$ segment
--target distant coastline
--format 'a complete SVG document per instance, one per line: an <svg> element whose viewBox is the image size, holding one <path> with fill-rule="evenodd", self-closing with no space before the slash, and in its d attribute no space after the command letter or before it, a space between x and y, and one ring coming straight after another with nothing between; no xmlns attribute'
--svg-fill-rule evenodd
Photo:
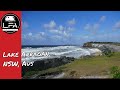
<svg viewBox="0 0 120 90"><path fill-rule="evenodd" d="M94 42L90 41L92 42L87 42L83 44L83 47L92 47L92 44L105 44L116 45L120 46L120 42Z"/></svg>

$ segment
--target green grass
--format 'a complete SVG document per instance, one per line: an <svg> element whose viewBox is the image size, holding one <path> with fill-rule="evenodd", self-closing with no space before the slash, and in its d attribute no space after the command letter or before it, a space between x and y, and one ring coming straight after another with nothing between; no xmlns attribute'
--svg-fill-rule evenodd
<svg viewBox="0 0 120 90"><path fill-rule="evenodd" d="M32 71L28 72L23 76L25 77L29 77L35 74L40 75L49 73L60 72L64 72L65 74L66 75L62 78L79 78L81 76L93 76L97 75L101 76L106 75L110 75L110 68L114 66L116 66L120 67L120 52L116 52L115 54L114 52L114 55L110 57L104 56L99 56L88 58L82 59L78 59L72 62L65 65L60 66L55 68L51 68L46 70L40 71Z"/></svg>

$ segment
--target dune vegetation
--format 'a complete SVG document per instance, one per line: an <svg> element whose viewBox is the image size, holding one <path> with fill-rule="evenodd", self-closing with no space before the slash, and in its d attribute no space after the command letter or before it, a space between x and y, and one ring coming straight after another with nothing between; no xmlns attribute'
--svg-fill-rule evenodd
<svg viewBox="0 0 120 90"><path fill-rule="evenodd" d="M85 58L81 59L77 59L73 61L72 62L58 67L46 69L47 70L37 71L30 71L26 73L23 77L24 78L30 78L34 76L36 76L36 78L40 78L38 77L48 75L58 72L59 73L63 72L66 74L61 78L77 78L89 76L105 76L107 78L114 78L112 74L114 73L111 74L111 70L115 67L119 67L120 69L120 52L115 52L114 55L113 55L110 57L104 55L102 56L98 56Z"/></svg>

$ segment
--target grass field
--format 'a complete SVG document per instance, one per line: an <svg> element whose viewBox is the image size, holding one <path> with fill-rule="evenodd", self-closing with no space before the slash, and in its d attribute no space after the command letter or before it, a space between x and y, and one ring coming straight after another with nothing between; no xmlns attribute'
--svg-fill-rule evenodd
<svg viewBox="0 0 120 90"><path fill-rule="evenodd" d="M30 77L35 74L39 75L37 76L43 75L50 74L48 73L60 72L64 72L65 74L63 78L80 78L82 76L106 76L106 75L110 78L111 78L110 73L110 68L114 66L116 66L120 67L120 52L116 52L115 54L114 52L114 55L110 57L104 56L99 56L87 58L82 59L78 59L74 61L72 61L72 62L65 65L60 66L55 68L51 68L46 70L40 71L32 71L28 72L23 76L26 77Z"/></svg>

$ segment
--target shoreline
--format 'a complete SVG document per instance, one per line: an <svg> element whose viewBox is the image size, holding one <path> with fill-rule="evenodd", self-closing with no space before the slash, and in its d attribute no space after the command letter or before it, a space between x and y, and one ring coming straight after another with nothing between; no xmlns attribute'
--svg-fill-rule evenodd
<svg viewBox="0 0 120 90"><path fill-rule="evenodd" d="M35 61L36 65L35 63L34 67L23 67L23 74L24 72L23 77L24 79L24 74L26 73L26 69L29 73L29 71L36 71L37 72L46 70L50 68L54 68L58 67L62 65L65 65L72 62L73 60L73 62L77 60L78 59L76 59L72 57L69 57L63 56L59 58L46 59L46 60ZM63 76L60 74L64 73L65 74L64 72L60 72L56 74L55 73L54 71L53 74L52 72L50 76L49 74L51 73L48 73L48 75L43 74L43 77L41 78L52 77L53 78L58 75L59 77L59 75ZM79 60L84 59L88 59L94 57L94 55L85 55L87 56L80 57ZM81 78L91 78L94 76L84 76L82 77L78 77ZM86 49L91 48L89 47L85 47L83 48L88 48ZM90 47L92 48L96 48L97 47ZM98 49L100 50L99 47ZM95 55L98 56L100 55ZM97 79L97 76L96 77Z"/></svg>

